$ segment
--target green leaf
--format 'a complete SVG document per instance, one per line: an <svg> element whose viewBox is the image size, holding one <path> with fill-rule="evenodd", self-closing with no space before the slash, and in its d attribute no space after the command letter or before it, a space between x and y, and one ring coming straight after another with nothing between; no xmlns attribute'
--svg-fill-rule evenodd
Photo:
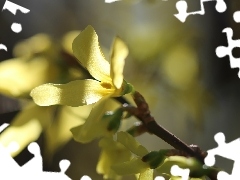
<svg viewBox="0 0 240 180"><path fill-rule="evenodd" d="M133 85L129 83L127 83L124 79L123 84L123 90L121 94L122 95L128 94L129 93L133 93L135 90Z"/></svg>
<svg viewBox="0 0 240 180"><path fill-rule="evenodd" d="M164 160L166 158L165 153L166 155L167 150L162 150L158 151L153 151L149 153L142 157L142 160L150 165L150 168L154 169L158 167Z"/></svg>
<svg viewBox="0 0 240 180"><path fill-rule="evenodd" d="M119 128L121 124L121 120L122 118L123 112L122 108L120 108L114 111L115 112L108 114L110 113L105 114L102 119L104 122L104 118L105 119L109 121L107 129L110 131L116 132Z"/></svg>

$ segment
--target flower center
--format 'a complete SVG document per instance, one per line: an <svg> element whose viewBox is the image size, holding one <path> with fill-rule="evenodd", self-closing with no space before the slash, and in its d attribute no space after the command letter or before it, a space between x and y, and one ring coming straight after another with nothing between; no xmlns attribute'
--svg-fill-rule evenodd
<svg viewBox="0 0 240 180"><path fill-rule="evenodd" d="M102 82L101 81L101 86L107 89L111 89L112 85L110 83Z"/></svg>

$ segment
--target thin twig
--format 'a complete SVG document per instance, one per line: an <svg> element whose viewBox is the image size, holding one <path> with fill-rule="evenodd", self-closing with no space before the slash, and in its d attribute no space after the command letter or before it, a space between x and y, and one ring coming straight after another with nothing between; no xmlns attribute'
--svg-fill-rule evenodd
<svg viewBox="0 0 240 180"><path fill-rule="evenodd" d="M135 91L133 94L133 98L137 106L137 107L132 106L124 97L114 98L123 105L123 109L129 113L133 115L141 121L146 128L148 132L157 136L166 142L179 151L187 153L190 156L194 157L199 160L203 165L204 163L204 157L205 159L207 153L201 150L198 146L194 145L188 145L173 134L160 125L155 121L154 117L151 116L148 104L147 103L144 98L139 92ZM213 171L212 173L207 176L212 180L217 180L217 175L218 171Z"/></svg>

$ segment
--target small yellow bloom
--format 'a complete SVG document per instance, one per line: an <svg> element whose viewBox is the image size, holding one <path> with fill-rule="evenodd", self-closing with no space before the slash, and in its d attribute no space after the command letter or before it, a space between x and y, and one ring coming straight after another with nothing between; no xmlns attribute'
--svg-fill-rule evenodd
<svg viewBox="0 0 240 180"><path fill-rule="evenodd" d="M13 53L15 57L20 58L18 57L23 57L28 59L39 55L47 57L53 59L51 58L56 57L57 53L56 48L57 50L57 47L54 42L52 38L46 34L40 34L37 34L27 39L21 41L14 46Z"/></svg>
<svg viewBox="0 0 240 180"><path fill-rule="evenodd" d="M19 145L19 149L17 151L11 152L11 155L14 156L18 155L29 143L38 139L41 133L44 133L44 137L46 138L46 149L49 156L57 149L62 146L66 143L72 138L72 133L68 130L77 125L83 124L91 108L90 106L72 107L65 106L59 107L55 106L47 107L40 107L33 103L29 103L29 105L22 110L12 121L11 125L4 130L0 135L0 142L4 147L8 147L11 142L15 142Z"/></svg>
<svg viewBox="0 0 240 180"><path fill-rule="evenodd" d="M127 93L131 90L131 86L124 81L123 76L123 70L126 56L128 55L128 50L126 46L123 41L119 37L115 38L113 45L111 57L111 66L105 59L100 49L98 41L98 37L93 27L89 26L84 30L77 36L73 42L72 46L73 52L75 56L78 60L81 65L87 69L94 79L78 80L72 81L66 84L45 84L38 87L32 90L31 95L36 104L43 106L46 106L58 104L73 106L79 106L88 104L92 104L98 101L102 98L107 96L114 97L123 95Z"/></svg>
<svg viewBox="0 0 240 180"><path fill-rule="evenodd" d="M86 143L90 142L95 139L102 137L111 137L118 129L119 128L122 117L122 113L123 113L122 109L120 109L113 111L108 111L106 114L106 111L109 107L110 99L107 97L105 97L96 103L95 103L89 115L84 124L80 124L80 125L73 128L71 130L74 140L81 143ZM80 107L84 107L86 106L82 106Z"/></svg>
<svg viewBox="0 0 240 180"><path fill-rule="evenodd" d="M129 134L125 132L118 132L117 135L117 141L121 143L123 145L130 151L138 157L135 157L129 161L127 161L113 165L112 168L116 173L120 175L139 174L138 179L139 180L153 180L153 169L150 169L149 164L144 162L141 160L144 155L148 154L148 150L144 147L138 142Z"/></svg>
<svg viewBox="0 0 240 180"><path fill-rule="evenodd" d="M72 32L65 37L62 44L63 50L61 50L59 45L49 37L43 34L38 34L17 44L14 48L13 52L16 58L4 61L0 63L0 93L9 96L16 98L29 98L30 91L35 87L48 82L61 82L73 78L72 74L67 72L72 71L73 67L65 63L68 59L63 56L62 52L68 52L67 47L72 46L73 37L78 35ZM72 137L72 133L68 130L71 128L84 123L91 109L91 105L87 106L76 107L62 106L40 107L30 101L25 101L21 110L11 121L11 125L0 134L0 143L7 148L13 140L19 145L19 149L15 152L11 152L11 156L16 156L31 142L37 140L42 132L44 135L45 149L49 158L59 147L60 147L67 143ZM76 74L78 78L83 78L84 73L78 70Z"/></svg>
<svg viewBox="0 0 240 180"><path fill-rule="evenodd" d="M94 104L93 108L88 117L85 123L75 127L71 129L72 134L75 141L83 143L87 143L91 141L96 138L103 136L112 136L113 134L113 132L108 131L107 128L109 121L102 121L102 118L105 112L105 107L108 99L104 98Z"/></svg>
<svg viewBox="0 0 240 180"><path fill-rule="evenodd" d="M72 134L70 131L70 129L76 126L84 123L88 116L92 108L91 104L88 106L73 107L67 106L54 106L55 108L55 113L52 117L50 125L43 130L44 134L46 138L46 147L45 147L47 154L48 152L49 157L59 148L66 144L71 138L72 140ZM52 106L48 107L47 108L51 108ZM46 108L47 107L40 107L42 108Z"/></svg>
<svg viewBox="0 0 240 180"><path fill-rule="evenodd" d="M7 147L9 146L11 142L15 142L19 145L19 149L11 154L13 156L17 155L20 152L31 142L37 140L41 133L43 129L44 129L50 124L51 120L51 111L53 107L40 107L36 105L32 103L28 106L21 112L16 116L11 124L0 136L0 142L3 146Z"/></svg>
<svg viewBox="0 0 240 180"><path fill-rule="evenodd" d="M29 92L35 87L43 83L50 82L57 78L59 74L59 70L55 67L53 65L47 58L43 57L35 57L29 60L28 60L24 58L17 58L4 61L0 63L0 93L11 97L27 97L29 96Z"/></svg>
<svg viewBox="0 0 240 180"><path fill-rule="evenodd" d="M100 154L99 160L97 166L97 171L99 174L103 174L103 178L106 179L121 179L121 176L117 175L111 168L111 166L117 163L122 163L122 162L130 160L131 156L131 154L129 150L120 143L115 141L111 138L110 138L104 137L106 138L102 138L99 142L99 145L102 149L101 156Z"/></svg>

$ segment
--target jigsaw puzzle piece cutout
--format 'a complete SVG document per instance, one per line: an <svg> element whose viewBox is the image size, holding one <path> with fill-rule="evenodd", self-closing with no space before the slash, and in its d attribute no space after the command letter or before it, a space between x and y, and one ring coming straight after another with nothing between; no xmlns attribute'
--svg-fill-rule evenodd
<svg viewBox="0 0 240 180"><path fill-rule="evenodd" d="M22 166L19 166L19 165L10 155L12 151L16 151L19 147L19 145L15 142L11 142L8 147L4 147L0 142L0 169L4 170L0 172L0 179L4 178L5 179L18 179L33 180L31 179L40 180L50 180L54 179L63 180L71 180L65 173L68 168L70 165L70 161L66 160L64 160L60 161L59 165L60 169L60 172L43 172L43 166L41 152L39 145L35 142L30 143L28 146L28 150L32 155L33 153L34 157ZM0 132L4 130L9 124L4 124L0 126Z"/></svg>
<svg viewBox="0 0 240 180"><path fill-rule="evenodd" d="M11 1L6 0L6 1L2 9L2 10L6 10L6 9L12 13L12 14L16 15L17 11L17 10L21 11L21 12L26 14L26 13L30 12L30 10L26 8L11 2Z"/></svg>
<svg viewBox="0 0 240 180"><path fill-rule="evenodd" d="M231 174L229 174L223 171L220 171L217 176L218 180L234 180L239 179L240 175L240 170L239 172L240 166L240 159L237 155L236 157L236 160L234 161L233 168Z"/></svg>
<svg viewBox="0 0 240 180"><path fill-rule="evenodd" d="M234 177L230 177L232 176L227 173L223 171L220 171L217 175L217 179L220 180L235 180L235 178Z"/></svg>
<svg viewBox="0 0 240 180"><path fill-rule="evenodd" d="M34 157L25 164L23 165L21 169L23 173L21 173L27 175L27 178L26 176L24 177L29 179L29 180L33 178L39 180L50 180L54 179L63 180L70 180L70 179L65 173L68 168L70 165L70 161L66 160L61 160L59 164L60 170L60 172L47 172L43 171L42 157L39 145L35 142L33 142L29 144L28 149L30 153L34 155Z"/></svg>
<svg viewBox="0 0 240 180"><path fill-rule="evenodd" d="M61 160L59 164L60 170L60 172L42 172L40 176L39 176L41 180L43 179L46 180L44 179L49 180L55 179L62 180L71 180L65 173L68 168L70 165L70 161L66 160Z"/></svg>
<svg viewBox="0 0 240 180"><path fill-rule="evenodd" d="M190 170L188 169L183 169L178 166L179 165L174 165L171 167L171 171L170 171L173 176L181 176L182 180L188 180L190 172Z"/></svg>
<svg viewBox="0 0 240 180"><path fill-rule="evenodd" d="M18 164L11 156L8 149L6 148L0 143L0 169L4 169L13 171L18 169L19 168L21 167Z"/></svg>
<svg viewBox="0 0 240 180"><path fill-rule="evenodd" d="M188 6L186 1L185 0L181 0L176 3L176 9L178 10L178 14L173 15L181 21L181 22L185 22L187 17L190 15L197 15L195 14L204 15L205 13L204 2L212 1L216 1L215 9L220 13L225 12L227 8L226 3L225 4L224 0L201 0L200 3L201 9L198 11L191 12L187 12L187 10Z"/></svg>
<svg viewBox="0 0 240 180"><path fill-rule="evenodd" d="M70 161L66 160L61 160L59 164L60 169L61 171L59 172L64 173L65 173L67 169L68 169L70 165Z"/></svg>
<svg viewBox="0 0 240 180"><path fill-rule="evenodd" d="M215 155L221 156L228 159L235 161L236 160L240 160L239 154L240 150L240 138L237 139L228 143L225 143L225 137L223 133L219 132L214 136L216 143L217 141L218 147L207 151L208 155L206 157L204 161L207 166L213 166L215 163Z"/></svg>
<svg viewBox="0 0 240 180"><path fill-rule="evenodd" d="M1 175L6 174L10 174L12 171L17 170L20 168L19 164L12 158L10 154L12 151L16 151L19 146L18 145L16 142L11 142L8 147L4 147L0 142L0 169L4 169L5 170L1 172ZM5 123L0 126L0 133L10 125L7 123Z"/></svg>
<svg viewBox="0 0 240 180"><path fill-rule="evenodd" d="M220 180L237 180L239 177L239 173L237 174L232 173L232 175L229 174L223 171L220 171L217 175L217 179Z"/></svg>
<svg viewBox="0 0 240 180"><path fill-rule="evenodd" d="M223 32L226 33L228 43L228 47L220 46L216 48L216 55L220 58L225 57L227 54L229 57L230 63L230 67L233 68L240 68L240 58L234 58L232 54L232 50L237 47L240 48L240 39L238 40L233 40L233 32L232 28L226 27L228 28L223 29L222 33ZM238 74L238 75L240 79L240 70Z"/></svg>
<svg viewBox="0 0 240 180"><path fill-rule="evenodd" d="M92 180L89 176L85 175L79 180ZM158 180L156 178L153 180ZM166 179L161 179L164 180ZM160 180L160 179L159 178L159 180Z"/></svg>
<svg viewBox="0 0 240 180"><path fill-rule="evenodd" d="M181 22L185 22L186 18L189 16L189 12L188 14L187 11L188 6L186 1L178 1L176 4L176 9L178 10L178 14L173 15L181 21Z"/></svg>
<svg viewBox="0 0 240 180"><path fill-rule="evenodd" d="M165 178L161 176L157 176L157 178L156 176L154 180L165 180Z"/></svg>
<svg viewBox="0 0 240 180"><path fill-rule="evenodd" d="M204 160L205 164L208 166L213 166L215 163L215 155L220 154L221 154L222 150L218 148L220 147L219 146L223 146L222 147L226 144L225 141L225 135L221 132L217 133L214 137L215 141L217 142L218 146L218 147L211 150L208 150L207 153L208 153Z"/></svg>
<svg viewBox="0 0 240 180"><path fill-rule="evenodd" d="M240 138L238 138L228 143L225 142L225 136L224 134L220 132L215 135L214 138L218 145L218 147L207 151L208 154L204 160L205 164L208 166L213 166L215 163L215 156L217 155L234 161L233 167L231 175L223 171L220 171L218 174L218 180L224 180L228 179L229 180L238 179L240 176L240 170L239 172L240 166L240 158L239 154L240 150Z"/></svg>
<svg viewBox="0 0 240 180"><path fill-rule="evenodd" d="M33 153L34 157L26 163L23 165L21 169L24 171L29 171L33 173L34 171L34 173L38 173L43 171L43 166L41 153L39 145L35 142L33 142L28 145L28 150L32 155Z"/></svg>
<svg viewBox="0 0 240 180"><path fill-rule="evenodd" d="M219 13L222 13L226 11L227 7L225 2L223 1L225 0L217 0L215 8Z"/></svg>
<svg viewBox="0 0 240 180"><path fill-rule="evenodd" d="M240 23L240 11L236 11L233 15L233 18L236 23Z"/></svg>

